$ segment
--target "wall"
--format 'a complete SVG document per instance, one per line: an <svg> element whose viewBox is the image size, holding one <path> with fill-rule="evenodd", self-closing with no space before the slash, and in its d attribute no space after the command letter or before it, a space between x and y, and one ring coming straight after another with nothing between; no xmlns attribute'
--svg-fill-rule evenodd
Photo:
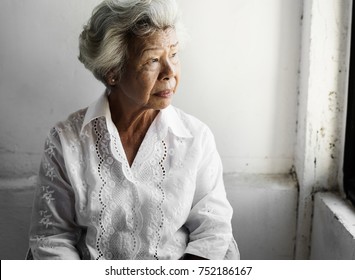
<svg viewBox="0 0 355 280"><path fill-rule="evenodd" d="M182 81L177 95L174 100L175 105L198 117L209 125L214 133L226 174L250 174L252 183L254 174L288 174L292 168L294 155L294 140L296 136L298 71L302 0L223 0L218 2L209 0L180 0L182 15L190 37L185 50L181 54L183 68ZM26 222L30 203L29 184L23 182L37 173L45 135L55 122L64 118L71 112L88 105L103 91L103 87L77 60L77 38L82 26L99 0L61 1L46 1L2 0L0 4L0 33L2 37L0 52L0 189L7 193L16 202L21 203L20 192L24 191L23 211L15 212L5 200L1 200L1 228L12 221ZM256 185L250 184L240 186L237 181L227 181L231 201L238 210L235 217L236 228L247 229L248 220L253 221L253 228L261 233L267 225L256 219L249 211L259 193ZM250 249L254 242L248 239L247 231L240 230L240 243L252 253L245 254L246 258L292 258L294 239L283 239L283 249L276 253L272 250L274 243L265 242L264 247ZM258 208L268 210L270 222L280 230L289 233L289 223L275 219L284 208L279 208L272 195L263 200L258 198ZM0 235L1 247L13 243L16 235L25 240L26 226L19 230L9 229ZM268 230L264 240L274 240L272 231ZM10 251L0 250L4 258L13 256ZM288 211L292 213L296 200L294 196ZM250 201L250 205L243 204L242 201ZM292 177L286 185L292 185ZM284 186L280 185L280 195ZM294 189L289 186L291 195ZM294 216L290 216L292 225Z"/></svg>
<svg viewBox="0 0 355 280"><path fill-rule="evenodd" d="M297 201L298 190L297 185L289 175L261 175L227 174L225 178L227 196L234 209L234 215L232 221L234 235L240 250L242 259L270 260L275 259L293 259L295 245ZM27 251L28 238L27 234L30 221L35 178L18 180L3 180L0 190L0 228L3 229L0 234L0 259L24 259Z"/></svg>
<svg viewBox="0 0 355 280"><path fill-rule="evenodd" d="M234 234L240 250L242 259L251 260L288 260L294 258L294 253L296 237L296 231L297 201L298 193L297 184L290 175L286 174L258 175L240 174L229 174L225 176L225 181L228 198L234 208L234 212L232 223Z"/></svg>
<svg viewBox="0 0 355 280"><path fill-rule="evenodd" d="M287 0L225 0L221 1L201 0L199 1L179 1L183 10L183 18L190 35L190 43L182 54L183 64L183 75L180 90L175 100L176 105L197 116L212 127L226 172L261 173L288 173L293 164L295 132L296 134L298 68L299 62L301 1Z"/></svg>
<svg viewBox="0 0 355 280"><path fill-rule="evenodd" d="M26 253L28 249L28 235L34 190L34 177L26 179L10 180L1 180L0 195L0 226L1 230L0 235L0 259L3 260L21 260L25 259Z"/></svg>
<svg viewBox="0 0 355 280"><path fill-rule="evenodd" d="M83 24L90 14L92 7L100 1L49 1L41 0L30 1L18 0L6 0L0 2L0 30L1 38L0 61L0 116L1 122L0 145L0 176L9 178L30 176L37 173L39 160L43 149L44 139L52 125L65 117L71 112L85 106L97 97L102 90L102 86L78 63L78 35Z"/></svg>
<svg viewBox="0 0 355 280"><path fill-rule="evenodd" d="M202 0L196 1L180 0L183 18L191 40L181 55L183 69L181 86L174 101L176 105L197 116L210 126L215 134L226 172L269 173L287 173L292 167L294 154L293 149L296 125L297 95L297 72L298 68L301 1L287 0L271 0L267 1L253 0L224 0L219 2ZM7 177L31 175L36 173L45 135L55 122L64 118L71 112L89 105L104 89L78 61L77 37L97 0L86 0L65 2L57 0L49 2L44 0L29 1L17 0L5 0L0 2L0 30L2 37L0 56L0 115L1 123L0 146L0 176Z"/></svg>

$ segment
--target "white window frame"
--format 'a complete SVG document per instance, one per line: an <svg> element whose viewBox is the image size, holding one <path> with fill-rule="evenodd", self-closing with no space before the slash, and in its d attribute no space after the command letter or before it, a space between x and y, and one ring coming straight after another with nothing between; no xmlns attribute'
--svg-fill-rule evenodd
<svg viewBox="0 0 355 280"><path fill-rule="evenodd" d="M299 187L299 193L295 259L308 259L310 255L311 233L314 193L333 191L343 195L342 170L345 133L346 108L350 44L352 0L303 0L302 38L299 89L299 104L296 145L295 150L295 166Z"/></svg>

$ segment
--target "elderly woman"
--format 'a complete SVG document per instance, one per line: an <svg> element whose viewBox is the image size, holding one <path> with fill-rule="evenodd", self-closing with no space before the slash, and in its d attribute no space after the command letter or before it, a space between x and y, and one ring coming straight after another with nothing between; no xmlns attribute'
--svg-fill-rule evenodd
<svg viewBox="0 0 355 280"><path fill-rule="evenodd" d="M35 259L239 259L239 253L232 235L231 221L232 209L226 198L222 175L222 166L211 131L199 120L170 105L180 80L179 45L179 23L176 3L172 0L112 0L103 2L96 7L89 22L85 27L80 37L80 60L106 87L105 93L93 104L70 115L67 120L58 123L50 132L46 140L44 154L40 169L38 186L35 198L30 236L30 248Z"/></svg>

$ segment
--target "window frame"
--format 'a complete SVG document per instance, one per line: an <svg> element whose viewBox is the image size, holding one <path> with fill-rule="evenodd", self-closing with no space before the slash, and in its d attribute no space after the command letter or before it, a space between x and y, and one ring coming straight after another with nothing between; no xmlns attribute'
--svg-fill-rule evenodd
<svg viewBox="0 0 355 280"><path fill-rule="evenodd" d="M354 170L355 164L355 51L350 50L349 74L348 85L348 98L346 122L345 142L344 151L343 176L343 185L344 191L348 200L355 206L355 174ZM352 18L351 25L351 38L350 45L355 47L355 22L353 18ZM352 17L354 16L354 5L352 5Z"/></svg>

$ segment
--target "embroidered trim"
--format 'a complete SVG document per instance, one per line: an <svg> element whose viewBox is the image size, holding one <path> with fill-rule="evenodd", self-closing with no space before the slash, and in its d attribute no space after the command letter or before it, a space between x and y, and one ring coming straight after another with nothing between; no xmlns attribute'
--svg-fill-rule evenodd
<svg viewBox="0 0 355 280"><path fill-rule="evenodd" d="M167 175L165 163L169 153L167 145L163 140L157 141L153 137L142 143L140 155L144 155L148 158L154 154L154 162L142 160L143 165L132 167L133 169L138 168L137 173L142 175L140 171L148 175L147 180L141 181L144 176L132 177L131 170L124 156L119 140L116 135L110 134L106 129L106 123L104 119L98 118L93 121L93 129L96 136L95 149L98 161L97 169L98 175L101 182L98 192L98 200L100 207L97 219L97 227L96 246L97 254L96 259L126 258L135 259L145 259L149 256L154 259L159 259L159 247L163 237L164 227L166 220L165 213L163 207L166 200L166 195L163 184ZM141 232L145 222L141 207L140 196L138 190L138 185L147 183L149 182L153 183L145 190L151 193L153 200L143 207L149 212L147 223L149 221L147 232ZM126 173L126 177L132 180L132 184L127 181L119 183L110 184L107 178L111 171ZM120 170L111 169L115 161L113 159L111 153L113 152L117 160L121 161ZM127 195L126 200L118 204L118 198L114 193L118 194L117 190L123 195ZM142 241L147 238L146 233L151 236L150 246L144 243L142 249ZM112 216L112 211L123 211L123 216ZM152 207L151 210L146 209L147 206ZM123 219L118 225L118 219ZM139 178L139 182L134 180Z"/></svg>
<svg viewBox="0 0 355 280"><path fill-rule="evenodd" d="M155 251L154 258L159 261L158 253L158 249L162 236L161 232L165 221L165 217L164 212L162 208L162 206L165 200L166 196L164 189L163 190L162 184L166 176L166 172L165 168L163 164L167 157L167 148L166 143L162 139L161 143L163 146L163 156L161 160L159 162L159 166L161 167L162 173L162 177L160 181L158 182L157 186L161 193L161 200L157 206L158 211L161 213L161 221L156 231L157 237L157 242L155 247Z"/></svg>
<svg viewBox="0 0 355 280"><path fill-rule="evenodd" d="M49 205L52 201L56 201L55 200L54 196L53 198L54 190L51 190L50 186L41 186L42 192L43 194L41 198L47 201L47 202Z"/></svg>
<svg viewBox="0 0 355 280"><path fill-rule="evenodd" d="M114 148L122 164L124 164L126 171L125 169L126 175L130 174L130 172L128 164L124 157L119 150L117 144L118 146L118 140L115 136L111 134L111 136L113 139Z"/></svg>
<svg viewBox="0 0 355 280"><path fill-rule="evenodd" d="M39 213L41 217L41 221L40 219L39 223L44 225L47 229L48 227L53 225L53 221L52 223L51 218L54 216L50 214L46 214L49 212L46 210L40 210Z"/></svg>
<svg viewBox="0 0 355 280"><path fill-rule="evenodd" d="M100 154L99 147L100 141L103 137L100 132L99 134L98 127L98 120L97 117L94 121L94 129L96 136L97 134L97 139L95 145L95 147L96 153L99 159L98 170L99 177L102 182L102 185L99 191L99 201L102 206L102 208L99 215L99 223L101 231L101 232L98 237L96 243L96 247L98 251L99 255L96 259L98 260L104 256L104 255L100 247L100 242L102 239L105 232L105 229L103 223L103 214L107 206L103 201L102 199L102 195L103 189L107 183L104 179L102 173L102 167L104 160L102 156Z"/></svg>
<svg viewBox="0 0 355 280"><path fill-rule="evenodd" d="M133 258L133 260L138 253L139 249L140 240L137 233L139 229L139 225L142 224L142 218L140 219L137 217L141 217L139 210L140 205L139 196L138 192L135 186L132 186L132 190L134 199L134 203L131 208L132 214L131 220L134 225L132 231L130 231L130 235L132 239L133 243L133 247L132 252L134 252ZM125 166L126 170L126 174L130 174L130 172L128 164L124 157L119 150L117 144L118 146L118 138L111 134L111 136L113 139L113 145L118 157L120 158L122 164Z"/></svg>

